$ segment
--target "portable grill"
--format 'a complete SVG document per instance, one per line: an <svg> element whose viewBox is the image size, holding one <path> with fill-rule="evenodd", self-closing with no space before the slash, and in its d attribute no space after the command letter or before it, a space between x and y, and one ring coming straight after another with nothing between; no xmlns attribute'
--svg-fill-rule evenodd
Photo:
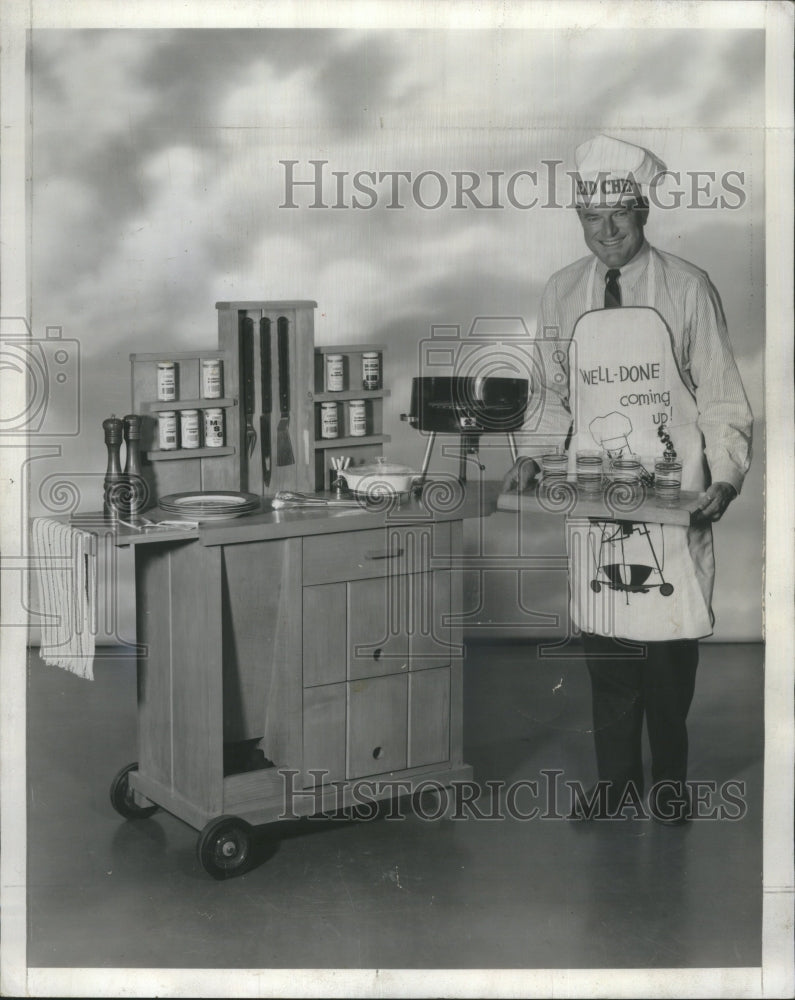
<svg viewBox="0 0 795 1000"><path fill-rule="evenodd" d="M479 468L484 469L478 458L480 438L483 433L503 433L507 435L513 461L518 457L514 433L523 426L529 388L527 379L499 377L432 376L413 378L410 411L400 417L418 430L429 435L422 466L421 477L423 482L427 473L437 433L460 435L459 480L466 481L466 461L475 461Z"/></svg>

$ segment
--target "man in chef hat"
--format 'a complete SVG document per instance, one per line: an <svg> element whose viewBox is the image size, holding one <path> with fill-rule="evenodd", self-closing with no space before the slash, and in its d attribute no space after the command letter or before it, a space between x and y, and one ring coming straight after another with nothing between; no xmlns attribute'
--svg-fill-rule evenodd
<svg viewBox="0 0 795 1000"><path fill-rule="evenodd" d="M554 446L566 443L572 469L577 448L593 448L592 429L607 416L618 429L632 427L632 452L652 458L663 457L663 449L672 446L682 464L682 489L701 492L700 508L689 527L665 524L652 533L628 522L601 522L572 517L567 523L572 625L582 636L591 681L597 766L606 816L619 816L629 804L636 810L645 791L641 739L644 720L648 731L653 782L647 799L651 816L672 825L686 820L691 806L687 788L687 716L694 690L699 638L711 634L714 620L711 609L714 568L712 528L739 492L750 463L752 417L731 349L719 296L705 272L678 257L650 246L644 235L649 213L648 191L664 176L665 166L649 149L599 134L576 149L576 210L589 254L553 275L544 290L538 316L538 344L551 327L570 345L568 358L532 388L543 400L541 413L502 487L522 490L539 471L538 458ZM645 374L629 386L623 380L629 372ZM632 587L624 583L641 574L644 586ZM648 405L663 398L667 405Z"/></svg>

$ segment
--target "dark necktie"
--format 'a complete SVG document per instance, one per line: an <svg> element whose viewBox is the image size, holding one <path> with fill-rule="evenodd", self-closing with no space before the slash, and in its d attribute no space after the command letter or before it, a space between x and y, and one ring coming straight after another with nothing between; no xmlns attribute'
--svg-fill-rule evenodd
<svg viewBox="0 0 795 1000"><path fill-rule="evenodd" d="M605 280L606 280L604 300L604 309L620 307L622 305L621 298L621 291L618 278L619 279L620 273L619 269L609 269L606 273Z"/></svg>

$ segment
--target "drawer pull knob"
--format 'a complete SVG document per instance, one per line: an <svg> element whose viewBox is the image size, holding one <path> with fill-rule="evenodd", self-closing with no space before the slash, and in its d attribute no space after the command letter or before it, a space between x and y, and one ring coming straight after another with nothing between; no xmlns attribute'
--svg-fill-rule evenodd
<svg viewBox="0 0 795 1000"><path fill-rule="evenodd" d="M371 550L365 553L367 559L375 560L399 558L404 554L404 550L402 547L390 551L376 550Z"/></svg>
<svg viewBox="0 0 795 1000"><path fill-rule="evenodd" d="M374 660L378 661L381 657L382 653L382 648L378 648L374 650L373 655Z"/></svg>
<svg viewBox="0 0 795 1000"><path fill-rule="evenodd" d="M372 754L373 758L377 760L382 758L384 752L382 746L378 746L374 748Z"/></svg>

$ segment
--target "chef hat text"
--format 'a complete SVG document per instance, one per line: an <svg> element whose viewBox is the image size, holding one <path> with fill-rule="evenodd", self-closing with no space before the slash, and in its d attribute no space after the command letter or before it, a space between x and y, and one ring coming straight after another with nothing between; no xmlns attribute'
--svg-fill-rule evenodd
<svg viewBox="0 0 795 1000"><path fill-rule="evenodd" d="M648 149L600 134L578 146L575 151L577 204L581 206L596 205L616 205L628 197L647 205L647 193L661 178L667 169L665 164Z"/></svg>

